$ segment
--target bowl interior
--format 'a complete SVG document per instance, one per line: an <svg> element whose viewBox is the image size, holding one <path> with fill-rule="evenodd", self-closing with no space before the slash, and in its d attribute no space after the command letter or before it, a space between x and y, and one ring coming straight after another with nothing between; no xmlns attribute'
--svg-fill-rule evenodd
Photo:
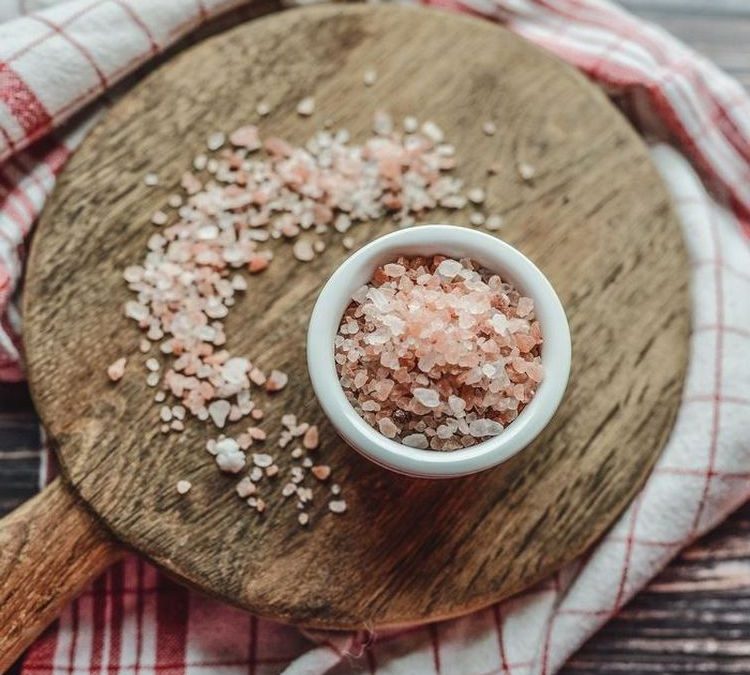
<svg viewBox="0 0 750 675"><path fill-rule="evenodd" d="M462 475L493 466L507 459L529 443L546 425L562 398L570 366L570 336L565 314L552 286L534 264L513 247L490 235L470 229L444 225L426 225L392 233L375 240L352 255L335 271L320 294L311 318L308 340L308 362L313 385L324 410L346 441L374 461L398 471L415 475ZM349 402L339 382L334 359L334 342L341 318L355 291L370 280L376 267L400 256L433 255L438 254L456 258L468 257L513 283L520 292L534 299L536 312L544 338L541 353L545 374L535 396L514 421L500 434L468 448L445 452L411 448L385 437L363 420Z"/></svg>

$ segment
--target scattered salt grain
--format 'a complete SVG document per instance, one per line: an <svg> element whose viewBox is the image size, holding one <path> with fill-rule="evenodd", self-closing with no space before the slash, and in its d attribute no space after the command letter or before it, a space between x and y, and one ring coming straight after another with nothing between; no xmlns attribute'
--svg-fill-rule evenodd
<svg viewBox="0 0 750 675"><path fill-rule="evenodd" d="M299 514L298 515L298 521L300 525L305 526L308 524L309 520L309 516L307 513L303 512Z"/></svg>
<svg viewBox="0 0 750 675"><path fill-rule="evenodd" d="M260 117L264 117L270 114L271 110L271 107L269 103L265 101L262 101L257 104L256 108L256 112Z"/></svg>
<svg viewBox="0 0 750 675"><path fill-rule="evenodd" d="M518 172L520 176L523 180L527 182L532 181L536 174L536 169L532 165L525 163L520 163L518 166Z"/></svg>
<svg viewBox="0 0 750 675"><path fill-rule="evenodd" d="M504 219L499 215L494 214L487 217L485 222L485 226L487 230L492 231L496 231L502 228L504 224Z"/></svg>
<svg viewBox="0 0 750 675"><path fill-rule="evenodd" d="M305 433L303 437L302 443L303 447L309 450L314 450L318 448L319 442L319 433L317 425L311 425Z"/></svg>
<svg viewBox="0 0 750 675"><path fill-rule="evenodd" d="M159 178L157 174L153 173L147 173L144 177L144 183L146 186L153 187L159 185Z"/></svg>
<svg viewBox="0 0 750 675"><path fill-rule="evenodd" d="M415 133L419 127L419 123L416 117L412 116L406 116L403 121L403 127L405 132L411 134Z"/></svg>
<svg viewBox="0 0 750 675"><path fill-rule="evenodd" d="M315 99L312 97L304 97L298 104L296 110L299 115L304 116L310 116L314 113L315 109Z"/></svg>
<svg viewBox="0 0 750 675"><path fill-rule="evenodd" d="M486 195L485 191L480 188L474 188L468 191L467 196L468 200L477 205L481 204L485 201Z"/></svg>
<svg viewBox="0 0 750 675"><path fill-rule="evenodd" d="M231 404L225 400L217 400L212 402L208 407L208 413L211 419L218 428L223 428L227 418L231 409Z"/></svg>
<svg viewBox="0 0 750 675"><path fill-rule="evenodd" d="M187 480L179 480L176 485L176 489L179 494L183 495L187 494L190 490L192 486L191 482Z"/></svg>
<svg viewBox="0 0 750 675"><path fill-rule="evenodd" d="M253 453L253 462L255 466L262 468L270 467L273 463L273 458L269 454L263 453Z"/></svg>
<svg viewBox="0 0 750 675"><path fill-rule="evenodd" d="M347 508L347 503L343 500L333 500L335 501L330 501L328 505L331 512L338 514L344 513Z"/></svg>
<svg viewBox="0 0 750 675"><path fill-rule="evenodd" d="M426 121L422 126L422 131L426 137L436 144L442 143L444 139L444 134L440 127L432 121Z"/></svg>
<svg viewBox="0 0 750 675"><path fill-rule="evenodd" d="M470 214L470 221L471 225L476 226L482 226L485 222L485 217L480 211L475 211Z"/></svg>
<svg viewBox="0 0 750 675"><path fill-rule="evenodd" d="M488 121L483 124L482 129L483 133L488 136L492 136L496 134L497 128L494 122Z"/></svg>
<svg viewBox="0 0 750 675"><path fill-rule="evenodd" d="M160 210L158 210L152 215L151 220L152 224L159 226L166 224L168 220L167 214Z"/></svg>
<svg viewBox="0 0 750 675"><path fill-rule="evenodd" d="M288 382L288 375L282 371L276 370L272 370L265 383L266 392L278 392L286 386Z"/></svg>
<svg viewBox="0 0 750 675"><path fill-rule="evenodd" d="M230 134L229 139L231 144L235 146L244 148L251 152L258 150L262 147L257 126L251 125L246 125L237 129Z"/></svg>
<svg viewBox="0 0 750 675"><path fill-rule="evenodd" d="M107 373L108 376L111 381L116 382L120 380L124 375L127 362L127 357L121 357L108 366Z"/></svg>
<svg viewBox="0 0 750 675"><path fill-rule="evenodd" d="M215 151L220 149L224 144L226 140L226 135L222 132L215 132L208 136L207 142L207 146L210 151Z"/></svg>
<svg viewBox="0 0 750 675"><path fill-rule="evenodd" d="M377 74L376 70L372 68L368 68L363 75L363 81L366 86L370 86L374 85L377 79Z"/></svg>
<svg viewBox="0 0 750 675"><path fill-rule="evenodd" d="M325 465L312 466L311 471L312 473L318 480L323 481L327 480L331 474L331 470L329 466Z"/></svg>
<svg viewBox="0 0 750 675"><path fill-rule="evenodd" d="M239 497L244 499L256 493L257 488L255 484L246 476L240 480L235 489Z"/></svg>
<svg viewBox="0 0 750 675"><path fill-rule="evenodd" d="M306 239L298 239L293 246L293 254L296 259L303 262L311 261L316 256L312 245L310 241Z"/></svg>
<svg viewBox="0 0 750 675"><path fill-rule="evenodd" d="M217 464L222 471L229 473L239 473L244 467L246 463L246 458L245 454L231 438L224 441L217 442L215 459ZM232 441L232 443L226 443L226 441Z"/></svg>

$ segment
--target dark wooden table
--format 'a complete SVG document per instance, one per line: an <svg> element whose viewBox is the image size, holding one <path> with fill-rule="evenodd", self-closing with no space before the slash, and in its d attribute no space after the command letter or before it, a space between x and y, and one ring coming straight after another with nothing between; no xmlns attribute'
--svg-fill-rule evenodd
<svg viewBox="0 0 750 675"><path fill-rule="evenodd" d="M565 675L589 673L750 673L750 507L748 503L719 528L685 551L575 656L564 670ZM750 88L750 0L622 0L622 4L635 13L661 25L712 59ZM0 385L0 514L8 511L37 490L40 436L37 421L25 385Z"/></svg>

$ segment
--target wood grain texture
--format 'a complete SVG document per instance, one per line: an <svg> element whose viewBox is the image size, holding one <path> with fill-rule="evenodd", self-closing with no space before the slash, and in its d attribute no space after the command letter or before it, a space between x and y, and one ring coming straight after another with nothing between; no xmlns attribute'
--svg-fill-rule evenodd
<svg viewBox="0 0 750 675"><path fill-rule="evenodd" d="M664 191L641 142L603 95L574 71L494 25L423 10L353 6L294 10L246 25L200 45L161 68L119 103L73 158L37 229L26 284L26 342L32 391L43 421L58 443L66 476L115 533L184 581L260 614L310 625L338 627L399 624L462 614L527 586L584 551L615 518L644 479L671 427L687 360L688 270L678 228ZM489 182L489 208L505 214L504 238L531 256L555 284L571 320L574 355L572 385L555 419L533 446L500 469L447 483L405 479L375 468L343 445L323 420L304 372L304 329L317 289L346 254L337 244L309 265L291 264L288 248L254 284L227 322L230 345L264 367L277 366L293 374L294 385L269 403L269 430L286 410L322 425L324 454L346 487L350 511L343 519L315 512L312 532L298 530L290 504L275 502L260 520L232 494L231 481L219 475L203 447L208 431L193 423L179 436L162 437L143 377L142 357L133 351L137 333L120 311L129 294L120 277L123 267L140 258L153 227L147 223L211 131L253 121L253 105L264 96L277 110L260 128L300 142L327 116L362 138L376 109L385 105L398 116L414 112L437 120L460 150L460 175L472 184L485 182L488 163L499 160L505 169ZM114 388L103 375L106 365L124 353L133 354L126 379ZM318 98L317 122L302 120L293 112L297 101L311 92ZM520 183L515 168L520 161L537 167L533 184ZM503 132L491 140L481 134L481 121L495 118ZM141 184L146 170L157 170L164 187L150 191ZM365 90L361 72L373 64L381 74L377 85ZM385 223L355 231L360 243L390 228ZM195 486L186 500L175 495L176 479L189 478ZM430 220L466 224L468 215L436 214Z"/></svg>
<svg viewBox="0 0 750 675"><path fill-rule="evenodd" d="M56 618L66 605L83 590L84 586L122 555L123 549L81 503L74 490L58 478L42 492L0 521L0 672L4 672L41 631Z"/></svg>

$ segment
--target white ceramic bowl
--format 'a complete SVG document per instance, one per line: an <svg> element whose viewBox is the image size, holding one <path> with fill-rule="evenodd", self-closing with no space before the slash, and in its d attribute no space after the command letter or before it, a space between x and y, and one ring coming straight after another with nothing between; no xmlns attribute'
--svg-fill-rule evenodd
<svg viewBox="0 0 750 675"><path fill-rule="evenodd" d="M332 275L320 293L310 319L307 341L308 368L315 393L324 411L338 432L349 445L377 464L400 473L423 478L442 478L462 476L490 468L507 460L529 444L546 426L554 414L563 396L568 381L571 358L571 344L568 322L559 298L543 273L518 250L493 236L471 229L447 225L424 225L387 234L371 242L350 256ZM361 418L349 402L339 382L334 359L334 340L343 314L355 291L370 280L375 268L402 255L429 255L440 254L456 258L467 257L510 280L521 293L532 298L543 335L542 358L544 377L534 397L517 418L500 434L466 449L444 452L411 448L382 435Z"/></svg>

